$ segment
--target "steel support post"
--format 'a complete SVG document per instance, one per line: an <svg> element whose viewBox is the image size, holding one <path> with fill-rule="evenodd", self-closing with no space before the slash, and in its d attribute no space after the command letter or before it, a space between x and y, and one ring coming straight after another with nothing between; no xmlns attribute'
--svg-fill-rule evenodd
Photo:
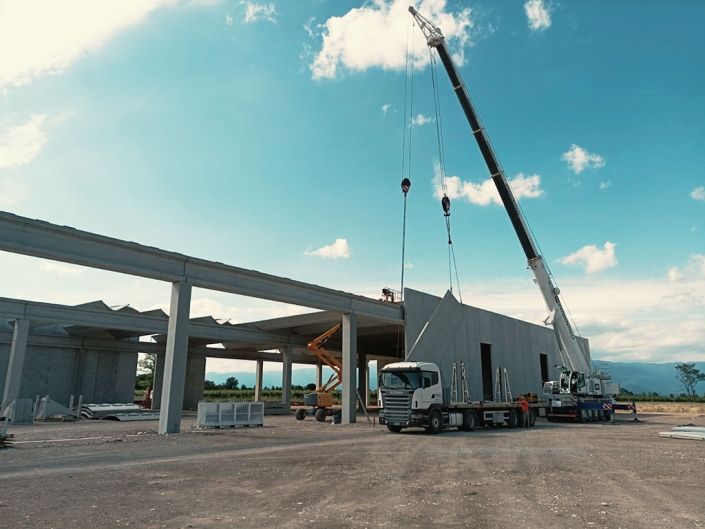
<svg viewBox="0 0 705 529"><path fill-rule="evenodd" d="M186 282L172 283L172 287L165 361L160 415L158 432L162 434L179 433L183 406L188 346L189 315L192 285Z"/></svg>
<svg viewBox="0 0 705 529"><path fill-rule="evenodd" d="M7 405L19 398L29 332L30 326L30 319L17 319L15 323L4 390L0 411Z"/></svg>
<svg viewBox="0 0 705 529"><path fill-rule="evenodd" d="M343 363L342 376L343 381L342 388L342 424L356 423L356 378L357 356L357 327L356 314L352 313L343 315L342 324L342 365Z"/></svg>

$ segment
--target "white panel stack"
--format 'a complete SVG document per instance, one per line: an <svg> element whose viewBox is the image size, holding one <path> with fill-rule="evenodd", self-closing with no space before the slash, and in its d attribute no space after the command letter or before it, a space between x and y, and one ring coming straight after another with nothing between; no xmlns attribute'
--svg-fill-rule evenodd
<svg viewBox="0 0 705 529"><path fill-rule="evenodd" d="M201 401L198 405L198 412L197 421L198 427L210 427L233 426L241 425L246 426L263 426L264 402L205 402Z"/></svg>

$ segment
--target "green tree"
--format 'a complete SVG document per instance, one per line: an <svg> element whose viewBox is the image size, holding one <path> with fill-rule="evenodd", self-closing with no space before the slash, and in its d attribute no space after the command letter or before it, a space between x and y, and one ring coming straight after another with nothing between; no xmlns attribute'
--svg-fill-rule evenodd
<svg viewBox="0 0 705 529"><path fill-rule="evenodd" d="M237 390L238 388L239 382L237 378L235 377L228 377L223 385L224 389Z"/></svg>
<svg viewBox="0 0 705 529"><path fill-rule="evenodd" d="M676 379L682 383L689 398L694 400L697 396L696 387L699 382L705 381L705 373L700 372L700 370L695 367L695 363L682 363L675 366L677 372Z"/></svg>
<svg viewBox="0 0 705 529"><path fill-rule="evenodd" d="M204 383L204 390L213 390L217 389L217 385L212 381L208 380L205 380Z"/></svg>
<svg viewBox="0 0 705 529"><path fill-rule="evenodd" d="M156 368L156 361L157 355L154 353L145 353L138 361L138 371L139 375L145 375L142 379L143 384L146 383L145 387L148 386L152 388L154 387L154 376Z"/></svg>

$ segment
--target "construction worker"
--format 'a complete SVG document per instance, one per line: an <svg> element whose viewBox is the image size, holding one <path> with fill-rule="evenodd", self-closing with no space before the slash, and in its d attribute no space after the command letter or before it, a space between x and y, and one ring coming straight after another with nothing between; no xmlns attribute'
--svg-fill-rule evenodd
<svg viewBox="0 0 705 529"><path fill-rule="evenodd" d="M522 410L522 424L524 428L529 428L530 424L529 411L529 404L525 397L521 395L520 402Z"/></svg>

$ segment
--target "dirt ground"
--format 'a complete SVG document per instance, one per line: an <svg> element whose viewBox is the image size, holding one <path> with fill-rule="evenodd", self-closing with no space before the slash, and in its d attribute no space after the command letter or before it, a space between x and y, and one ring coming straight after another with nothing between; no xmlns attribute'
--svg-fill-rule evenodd
<svg viewBox="0 0 705 529"><path fill-rule="evenodd" d="M392 435L384 427L369 425L363 415L352 425L297 421L291 416L267 416L263 427L196 430L194 416L184 416L181 435L157 435L157 422L130 422L84 421L76 423L46 423L10 427L15 436L15 446L0 451L0 528L143 527L147 528L274 527L290 528L455 527L502 528L705 528L705 442L662 438L657 433L687 422L705 426L705 415L642 415L643 422L629 422L630 415L619 415L614 423L568 424L539 421L533 429L484 428L468 433L453 430L434 436L415 429Z"/></svg>

